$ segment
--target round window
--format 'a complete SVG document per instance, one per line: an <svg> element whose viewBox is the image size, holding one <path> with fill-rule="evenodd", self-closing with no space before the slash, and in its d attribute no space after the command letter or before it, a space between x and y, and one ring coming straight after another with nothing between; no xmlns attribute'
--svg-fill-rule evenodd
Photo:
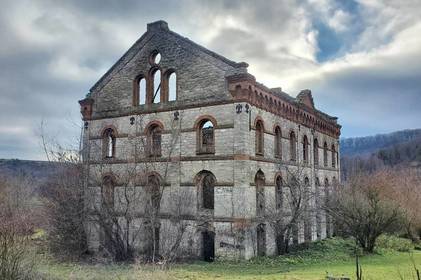
<svg viewBox="0 0 421 280"><path fill-rule="evenodd" d="M157 51L153 51L150 58L150 62L152 65L156 65L160 63L161 59L161 54Z"/></svg>

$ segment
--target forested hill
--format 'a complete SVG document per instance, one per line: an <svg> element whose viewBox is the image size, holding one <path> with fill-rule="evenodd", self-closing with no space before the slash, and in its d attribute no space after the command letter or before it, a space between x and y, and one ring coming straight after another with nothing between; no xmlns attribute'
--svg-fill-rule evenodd
<svg viewBox="0 0 421 280"><path fill-rule="evenodd" d="M405 130L388 134L357 138L353 138L341 140L341 171L342 179L345 180L350 176L357 175L363 172L371 173L376 171L385 167L399 167L403 168L412 167L421 167L421 129L415 130Z"/></svg>
<svg viewBox="0 0 421 280"><path fill-rule="evenodd" d="M55 173L60 164L58 163L43 161L22 160L16 159L0 159L0 176L11 177L23 176L33 178L36 180L42 180Z"/></svg>
<svg viewBox="0 0 421 280"><path fill-rule="evenodd" d="M395 146L400 146L405 143L412 142L416 142L420 143L421 137L421 129L415 129L409 130L409 129L386 134L381 134L373 136L362 137L352 138L345 138L340 140L340 147L342 156L353 156L357 155L362 156L369 156L372 154L377 152L382 149L387 149L392 148Z"/></svg>

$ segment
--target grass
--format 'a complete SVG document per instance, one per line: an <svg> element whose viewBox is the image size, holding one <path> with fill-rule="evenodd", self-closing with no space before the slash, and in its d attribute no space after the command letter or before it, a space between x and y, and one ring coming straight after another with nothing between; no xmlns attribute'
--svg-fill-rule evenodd
<svg viewBox="0 0 421 280"><path fill-rule="evenodd" d="M355 260L353 256L353 242L339 239L331 239L324 241L316 242L310 245L308 249L294 252L287 256L272 258L258 258L247 261L234 262L221 260L213 263L198 262L175 265L168 270L154 269L150 266L130 265L96 265L69 263L59 263L43 258L39 262L39 271L48 279L143 279L147 280L152 279L187 279L191 280L198 279L234 279L251 279L278 280L325 279L326 274L338 276L345 275L355 279ZM362 256L360 260L363 271L364 280L405 279L415 279L413 265L411 261L411 255L416 265L421 269L421 251L401 252L395 250L379 248L375 254Z"/></svg>

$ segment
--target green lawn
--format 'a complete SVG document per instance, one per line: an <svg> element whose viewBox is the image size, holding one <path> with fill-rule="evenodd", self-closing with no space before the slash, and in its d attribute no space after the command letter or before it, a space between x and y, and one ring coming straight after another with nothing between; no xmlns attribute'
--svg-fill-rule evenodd
<svg viewBox="0 0 421 280"><path fill-rule="evenodd" d="M349 242L338 240L329 240L311 245L310 249L292 254L286 257L256 259L249 261L234 262L226 261L217 261L213 263L197 262L190 264L175 265L168 270L164 271L160 269L153 270L151 266L131 265L96 265L55 263L51 261L41 261L38 268L41 273L50 279L175 279L266 279L324 279L327 273L337 276L345 275L355 279L355 261L352 255L352 246ZM380 280L387 279L416 279L411 258L409 253L380 249L378 253L361 257L360 261L363 271L364 280L376 279ZM421 251L414 250L411 254L416 265L421 269Z"/></svg>

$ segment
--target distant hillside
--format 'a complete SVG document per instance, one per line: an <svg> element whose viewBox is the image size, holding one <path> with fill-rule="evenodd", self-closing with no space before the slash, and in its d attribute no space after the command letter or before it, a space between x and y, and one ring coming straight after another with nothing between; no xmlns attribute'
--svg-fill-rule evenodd
<svg viewBox="0 0 421 280"><path fill-rule="evenodd" d="M0 176L12 177L19 176L28 176L33 178L39 181L45 179L56 172L60 165L59 163L53 163L45 161L36 161L13 159L0 159Z"/></svg>
<svg viewBox="0 0 421 280"><path fill-rule="evenodd" d="M381 149L385 149L408 142L413 141L417 141L417 139L421 139L421 129L414 129L410 130L404 130L391 133L387 134L381 134L373 136L340 139L341 156L353 156L357 155L364 156L368 156L375 152L379 151Z"/></svg>
<svg viewBox="0 0 421 280"><path fill-rule="evenodd" d="M371 173L385 167L401 167L405 168L410 167L421 167L421 128L414 130L408 130L400 131L389 134L380 135L365 137L345 139L341 141L341 171L342 179L346 180L350 176L363 172Z"/></svg>

